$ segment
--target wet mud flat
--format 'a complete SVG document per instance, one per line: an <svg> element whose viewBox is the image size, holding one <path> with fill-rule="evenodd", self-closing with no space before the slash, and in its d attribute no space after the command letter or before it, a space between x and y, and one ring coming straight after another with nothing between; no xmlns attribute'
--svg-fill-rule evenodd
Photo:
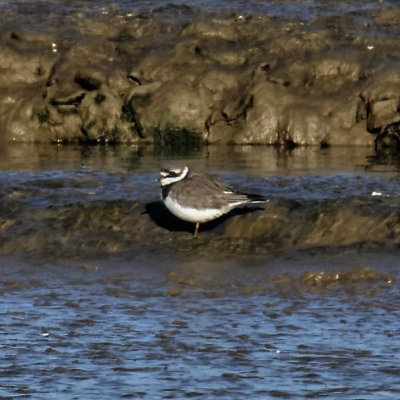
<svg viewBox="0 0 400 400"><path fill-rule="evenodd" d="M252 2L233 9L223 2L213 6L206 2L164 6L152 1L147 10L118 1L114 9L100 6L91 10L86 3L57 4L51 8L6 3L0 10L0 46L1 88L0 113L1 136L7 141L33 142L183 143L272 144L289 147L297 145L373 145L376 139L381 147L399 149L399 33L398 20L400 11L397 1L369 1L355 7L353 1L325 1L309 3L301 1L269 2L264 8Z"/></svg>
<svg viewBox="0 0 400 400"><path fill-rule="evenodd" d="M0 391L2 398L52 399L88 398L199 398L243 399L243 397L373 399L399 395L399 280L398 163L389 164L373 158L367 149L295 150L286 155L272 148L221 148L179 157L133 147L107 148L12 146L1 160L0 289ZM232 186L266 195L270 201L262 208L243 210L202 228L197 239L192 239L193 227L173 219L159 203L158 171L161 164L192 164L199 170L216 172Z"/></svg>

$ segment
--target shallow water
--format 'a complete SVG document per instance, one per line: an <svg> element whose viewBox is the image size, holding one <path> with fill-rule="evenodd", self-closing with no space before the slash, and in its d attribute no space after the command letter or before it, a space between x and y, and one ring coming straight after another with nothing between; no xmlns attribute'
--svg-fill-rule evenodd
<svg viewBox="0 0 400 400"><path fill-rule="evenodd" d="M289 258L254 264L228 262L222 265L196 262L165 266L164 260L111 260L92 263L34 266L21 262L3 261L3 308L1 312L1 346L0 377L2 396L45 399L96 398L207 398L240 399L246 396L253 398L327 398L355 399L396 398L400 390L398 379L399 290L397 284L387 285L370 294L362 289L363 283L315 292L288 286L274 275L277 271L298 275L304 269L339 268L359 261L357 256L348 255L332 261L311 259L295 260ZM380 257L368 258L368 266L392 270L398 262L396 257L385 257L384 266ZM248 289L257 276L259 287L252 292Z"/></svg>
<svg viewBox="0 0 400 400"><path fill-rule="evenodd" d="M177 0L165 2L158 0L119 0L112 2L105 0L90 0L78 1L52 0L32 1L22 0L14 1L6 0L0 2L0 33L12 31L24 31L42 34L48 31L52 36L56 33L61 35L74 30L87 18L106 16L131 17L138 14L146 18L150 17L170 22L183 23L200 18L210 18L210 15L233 14L240 18L244 15L263 15L267 14L285 19L304 22L326 18L333 18L348 15L367 24L372 16L382 10L394 8L398 6L397 0L366 0L362 2L355 0L278 0L261 1L255 0L234 2L226 0L211 1L207 0ZM368 27L366 35L377 34L386 35L372 22Z"/></svg>
<svg viewBox="0 0 400 400"><path fill-rule="evenodd" d="M242 254L214 258L212 254L154 254L126 251L102 258L96 250L77 258L76 254L55 259L51 247L33 259L28 251L0 254L0 355L0 397L5 398L48 399L183 398L282 398L393 399L399 396L399 316L400 294L398 282L399 261L397 249L364 251L351 248L336 252L323 249L284 252L279 254ZM269 147L212 147L186 153L163 152L155 148L117 147L27 146L4 147L0 163L1 199L21 201L26 218L35 212L77 203L128 201L151 201L158 198L157 174L160 166L188 164L199 170L217 173L232 185L266 194L273 200L294 199L300 202L311 200L350 199L354 196L399 197L398 162L377 159L368 148L297 149L283 153ZM0 235L7 229L2 219Z"/></svg>
<svg viewBox="0 0 400 400"><path fill-rule="evenodd" d="M257 0L237 1L233 2L226 0L213 1L209 0L176 0L165 2L158 0L117 0L110 5L110 1L100 0L69 1L59 0L47 0L36 2L23 0L11 1L6 0L0 3L0 10L11 10L23 13L33 13L42 14L50 12L64 14L68 14L79 11L91 14L103 13L111 13L117 10L124 12L134 11L135 12L152 11L159 15L172 16L177 14L194 16L199 9L209 11L231 10L249 14L260 13L268 13L283 17L298 19L309 19L319 16L332 16L355 12L361 12L393 7L397 5L396 0L367 0L362 2L351 0L342 0L338 1L326 0L275 0L261 1Z"/></svg>
<svg viewBox="0 0 400 400"><path fill-rule="evenodd" d="M376 158L369 148L334 148L327 150L299 148L289 152L282 153L271 147L226 146L203 148L188 153L160 152L152 147L118 146L109 148L47 145L16 145L7 148L0 160L0 184L4 193L8 192L29 204L43 207L99 200L108 201L124 199L149 201L158 199L159 185L157 181L160 168L167 166L181 166L188 165L195 170L217 174L231 185L244 190L259 192L270 199L279 198L302 200L317 200L343 198L361 195L397 197L400 192L399 164L397 160L391 162Z"/></svg>

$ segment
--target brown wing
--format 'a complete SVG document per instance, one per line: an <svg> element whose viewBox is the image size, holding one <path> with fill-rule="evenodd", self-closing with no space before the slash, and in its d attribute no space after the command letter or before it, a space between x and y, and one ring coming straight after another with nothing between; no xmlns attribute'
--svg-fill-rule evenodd
<svg viewBox="0 0 400 400"><path fill-rule="evenodd" d="M177 190L176 198L182 205L191 206L196 205L197 208L222 208L234 203L246 203L249 201L248 196L237 192L221 181L216 176L210 175L193 174L181 182L176 182Z"/></svg>

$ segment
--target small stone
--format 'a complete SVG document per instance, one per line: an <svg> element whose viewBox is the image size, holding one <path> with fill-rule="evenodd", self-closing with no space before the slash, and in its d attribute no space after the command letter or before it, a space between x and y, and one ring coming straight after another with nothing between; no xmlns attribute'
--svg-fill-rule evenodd
<svg viewBox="0 0 400 400"><path fill-rule="evenodd" d="M180 293L180 291L179 290L175 288L172 288L167 291L169 292L167 292L170 297L175 297L179 295Z"/></svg>

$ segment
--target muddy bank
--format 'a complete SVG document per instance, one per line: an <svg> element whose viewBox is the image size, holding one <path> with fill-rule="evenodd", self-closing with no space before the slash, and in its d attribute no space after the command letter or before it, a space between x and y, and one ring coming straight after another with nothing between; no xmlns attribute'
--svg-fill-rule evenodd
<svg viewBox="0 0 400 400"><path fill-rule="evenodd" d="M0 253L5 254L19 254L48 259L73 259L85 257L103 257L143 253L158 254L179 254L183 256L217 259L228 254L245 255L268 255L295 250L318 251L336 251L347 248L358 249L397 249L400 239L400 213L397 199L356 196L350 199L315 200L300 202L288 199L275 199L265 207L253 209L247 208L236 211L224 217L201 226L198 238L193 239L194 224L182 222L170 214L160 202L141 203L122 200L81 202L57 206L40 207L40 203L30 207L19 201L17 192L9 194L10 199L1 199L2 214L0 228Z"/></svg>
<svg viewBox="0 0 400 400"><path fill-rule="evenodd" d="M109 12L92 16L79 13L60 16L50 14L42 30L34 22L34 16L30 16L29 24L12 25L11 11L0 16L4 22L0 39L1 94L0 107L1 137L7 141L30 142L98 142L217 143L299 145L372 145L378 136L380 146L398 149L400 115L399 110L400 68L398 8L367 10L334 16L323 16L308 20L286 19L268 14L240 14L236 12L200 12L188 18L182 8L172 14L176 18L164 18L156 13Z"/></svg>

